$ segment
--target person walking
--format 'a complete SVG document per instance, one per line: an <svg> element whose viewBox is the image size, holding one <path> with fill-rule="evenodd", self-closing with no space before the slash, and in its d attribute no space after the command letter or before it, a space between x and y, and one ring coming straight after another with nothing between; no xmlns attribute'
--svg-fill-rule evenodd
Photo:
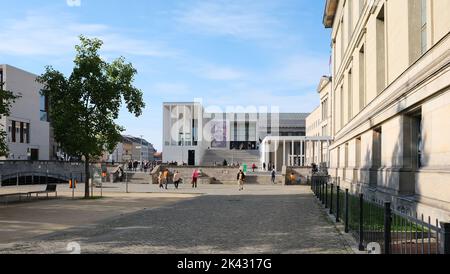
<svg viewBox="0 0 450 274"><path fill-rule="evenodd" d="M266 163L264 161L263 166L263 171L266 171Z"/></svg>
<svg viewBox="0 0 450 274"><path fill-rule="evenodd" d="M173 182L174 182L175 189L178 189L180 181L181 181L181 177L178 171L175 171L173 178Z"/></svg>
<svg viewBox="0 0 450 274"><path fill-rule="evenodd" d="M239 191L240 191L244 190L245 174L242 170L240 170L237 176L238 183L239 187Z"/></svg>
<svg viewBox="0 0 450 274"><path fill-rule="evenodd" d="M170 174L168 169L166 169L163 174L164 180L165 189L167 190L168 188L168 186Z"/></svg>
<svg viewBox="0 0 450 274"><path fill-rule="evenodd" d="M257 167L255 163L252 164L252 168L253 174L255 171L255 170Z"/></svg>
<svg viewBox="0 0 450 274"><path fill-rule="evenodd" d="M275 184L276 174L276 173L275 169L272 169L271 175L272 183Z"/></svg>
<svg viewBox="0 0 450 274"><path fill-rule="evenodd" d="M158 178L159 186L160 189L163 188L164 178L162 170L161 172L160 170Z"/></svg>
<svg viewBox="0 0 450 274"><path fill-rule="evenodd" d="M197 188L197 185L199 176L199 172L196 168L193 172L192 177L192 188Z"/></svg>

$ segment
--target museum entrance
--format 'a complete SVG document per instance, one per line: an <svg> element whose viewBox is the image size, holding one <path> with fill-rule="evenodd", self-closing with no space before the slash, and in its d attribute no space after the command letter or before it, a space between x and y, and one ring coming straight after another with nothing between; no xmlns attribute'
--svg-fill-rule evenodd
<svg viewBox="0 0 450 274"><path fill-rule="evenodd" d="M255 141L236 141L230 143L230 149L233 150L258 150L257 142Z"/></svg>

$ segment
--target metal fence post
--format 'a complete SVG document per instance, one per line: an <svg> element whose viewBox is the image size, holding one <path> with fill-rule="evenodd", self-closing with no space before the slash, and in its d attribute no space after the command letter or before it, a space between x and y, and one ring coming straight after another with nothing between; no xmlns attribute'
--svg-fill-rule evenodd
<svg viewBox="0 0 450 274"><path fill-rule="evenodd" d="M391 203L386 201L385 205L384 222L384 251L386 255L391 254L391 230L392 218Z"/></svg>
<svg viewBox="0 0 450 274"><path fill-rule="evenodd" d="M328 208L328 182L325 182L325 208Z"/></svg>
<svg viewBox="0 0 450 274"><path fill-rule="evenodd" d="M345 191L345 233L349 233L349 191L347 188Z"/></svg>
<svg viewBox="0 0 450 274"><path fill-rule="evenodd" d="M333 214L333 198L334 184L331 184L330 187L331 188L330 192L331 190L330 195L330 214Z"/></svg>
<svg viewBox="0 0 450 274"><path fill-rule="evenodd" d="M335 188L337 188L336 193L337 191L336 202L336 222L339 223L340 221L340 187L339 185Z"/></svg>
<svg viewBox="0 0 450 274"><path fill-rule="evenodd" d="M321 180L318 180L318 195L319 193L318 197L321 202L322 200L322 185L323 187L322 182Z"/></svg>
<svg viewBox="0 0 450 274"><path fill-rule="evenodd" d="M441 222L441 234L440 239L441 237L441 243L440 241L441 246L440 249L442 254L446 254L446 255L450 254L450 223L447 223Z"/></svg>
<svg viewBox="0 0 450 274"><path fill-rule="evenodd" d="M360 251L364 251L365 249L363 242L364 242L364 213L363 209L364 203L364 198L363 194L360 194L359 201L359 211L360 215L359 222L359 249Z"/></svg>

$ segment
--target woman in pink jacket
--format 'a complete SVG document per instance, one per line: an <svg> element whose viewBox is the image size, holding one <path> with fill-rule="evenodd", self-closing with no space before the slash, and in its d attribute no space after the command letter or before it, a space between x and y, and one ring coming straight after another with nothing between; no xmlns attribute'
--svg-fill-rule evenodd
<svg viewBox="0 0 450 274"><path fill-rule="evenodd" d="M193 188L197 188L197 184L199 176L199 173L197 169L196 168L193 172L192 177L192 186Z"/></svg>

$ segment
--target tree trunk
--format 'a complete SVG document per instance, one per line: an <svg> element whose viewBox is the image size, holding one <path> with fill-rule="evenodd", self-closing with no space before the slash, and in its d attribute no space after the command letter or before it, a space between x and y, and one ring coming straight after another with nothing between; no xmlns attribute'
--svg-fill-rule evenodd
<svg viewBox="0 0 450 274"><path fill-rule="evenodd" d="M90 174L89 161L89 157L85 156L85 197L87 200L90 196L89 184Z"/></svg>

